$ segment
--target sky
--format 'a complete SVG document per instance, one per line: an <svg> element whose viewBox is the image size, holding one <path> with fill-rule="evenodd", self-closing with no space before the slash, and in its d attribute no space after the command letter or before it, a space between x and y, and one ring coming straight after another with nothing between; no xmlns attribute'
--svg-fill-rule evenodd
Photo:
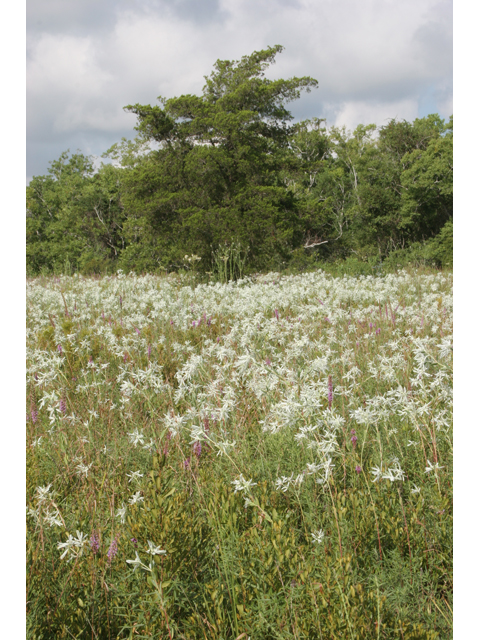
<svg viewBox="0 0 480 640"><path fill-rule="evenodd" d="M136 115L124 112L123 106L134 103L155 104L159 95L167 98L202 91L205 75L209 75L217 59L237 60L259 49L278 44L286 47L266 74L272 79L309 75L318 80L318 88L288 106L295 118L325 117L328 124L354 129L357 124L385 124L392 118L411 120L434 112L447 119L453 113L452 84L452 0L197 0L27 0L26 11L27 146L26 179L47 173L50 162L67 149L98 157L122 137L133 138Z"/></svg>

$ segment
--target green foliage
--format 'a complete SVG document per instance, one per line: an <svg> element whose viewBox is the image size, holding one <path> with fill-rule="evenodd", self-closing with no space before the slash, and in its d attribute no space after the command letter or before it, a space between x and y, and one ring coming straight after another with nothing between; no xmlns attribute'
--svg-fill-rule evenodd
<svg viewBox="0 0 480 640"><path fill-rule="evenodd" d="M202 94L159 99L159 105L130 105L124 108L137 116L137 137L130 141L124 138L102 155L113 162L94 170L92 158L66 152L52 163L47 176L35 176L27 189L27 273L112 273L118 268L139 273L183 270L185 254L201 257L197 272L221 278L218 259L227 246L242 246L242 273L284 269L302 264L336 263L345 259L369 262L382 261L394 252L400 265L411 252L413 263L449 264L448 248L442 249L444 237L429 244L453 218L453 117L446 123L436 113L410 122L394 120L381 127L360 124L352 133L344 127L327 127L320 117L295 123L286 105L318 85L311 77L270 80L264 74L283 48L278 44L234 61L218 59L211 74L206 76ZM426 242L430 247L420 259L419 248Z"/></svg>
<svg viewBox="0 0 480 640"><path fill-rule="evenodd" d="M291 196L278 182L277 175L282 165L290 134L287 124L292 117L285 107L285 102L298 98L302 89L308 90L317 83L310 78L271 81L264 78L264 72L283 47L277 46L243 57L241 61L217 61L213 73L207 78L202 97L188 95L161 101L163 107L132 105L126 108L138 116L138 131L147 139L160 143L162 147L125 175L125 205L129 212L126 231L131 247L121 258L125 268L154 269L159 265L170 268L176 266L185 252L199 254L205 271L212 271L210 247L217 250L233 239L249 249L249 263L252 268L268 268L276 259L284 260L289 250L299 241L301 230L295 205Z"/></svg>
<svg viewBox="0 0 480 640"><path fill-rule="evenodd" d="M244 499L229 489L220 470L213 471L213 461L208 453L201 462L193 462L192 473L179 474L168 465L164 456L154 458L149 483L148 497L137 517L129 519L129 535L144 543L153 538L169 553L160 558L147 582L151 587L151 601L159 603L162 609L145 622L145 634L163 628L186 637L237 638L241 633L262 638L312 637L368 639L374 637L397 639L401 634L413 640L433 640L440 636L410 618L429 581L426 564L419 555L409 559L409 548L423 548L423 530L416 526L418 504L405 514L401 496L380 490L375 491L373 504L368 493L352 487L345 492L334 489L336 496L330 506L326 503L323 508L337 518L344 542L349 540L364 551L359 555L343 552L332 534L332 543L312 553L311 542L305 529L305 520L314 517L308 499L297 506L263 482L257 487L258 509L244 506ZM378 564L378 545L374 513L378 518L384 561ZM411 514L413 523L405 528L405 518ZM132 613L128 624L133 623L138 613ZM378 572L371 573L372 567L378 565ZM415 565L415 582L413 578L413 561Z"/></svg>
<svg viewBox="0 0 480 640"><path fill-rule="evenodd" d="M213 277L223 283L243 277L248 256L248 250L244 250L239 243L233 242L218 249L213 254Z"/></svg>
<svg viewBox="0 0 480 640"><path fill-rule="evenodd" d="M453 223L450 221L444 225L439 234L429 241L426 248L426 254L429 260L442 267L453 267Z"/></svg>
<svg viewBox="0 0 480 640"><path fill-rule="evenodd" d="M68 156L68 152L64 152L57 161L52 162L48 176L34 177L27 188L27 264L31 274L39 274L42 270L68 273L79 271L90 273L108 270L108 266L114 263L125 244L122 233L124 214L120 203L118 170L110 165L104 165L95 173L91 159L79 153Z"/></svg>
<svg viewBox="0 0 480 640"><path fill-rule="evenodd" d="M438 233L445 223L451 220L453 215L453 117L449 123L442 128L444 135L433 137L428 143L427 149L418 149L405 155L403 159L406 168L402 174L402 226L411 229L417 238L424 237L429 237Z"/></svg>
<svg viewBox="0 0 480 640"><path fill-rule="evenodd" d="M448 221L436 236L432 238L425 243L415 242L410 244L407 248L394 251L388 255L383 264L384 268L395 271L408 265L419 266L424 266L429 265L434 267L453 268L453 221Z"/></svg>
<svg viewBox="0 0 480 640"><path fill-rule="evenodd" d="M190 285L189 276L137 276L40 278L29 283L27 397L27 633L30 638L172 638L237 640L240 636L263 639L326 638L438 640L451 637L453 493L450 411L451 371L447 341L451 328L451 277L438 272L373 278L374 264L356 257L329 264L342 278L320 273L284 278L277 273L251 281ZM326 478L306 466L326 460L319 449L331 418L336 422L332 473ZM401 462L403 478L392 481L385 477L372 481L373 468ZM81 552L61 557L70 536L86 535ZM290 421L272 432L265 429L275 410ZM193 447L191 433L200 425L204 436L201 451ZM210 413L233 399L225 418L209 419ZM250 491L234 485L240 474L255 481ZM236 441L223 456L218 440ZM174 416L182 419L175 434L167 425ZM332 407L327 399L329 378L334 380ZM430 461L438 462L438 470L425 473ZM422 297L425 318L415 312ZM236 246L228 249L234 270ZM428 373L419 384L418 367ZM281 474L290 486L278 488ZM314 436L298 438L302 428Z"/></svg>

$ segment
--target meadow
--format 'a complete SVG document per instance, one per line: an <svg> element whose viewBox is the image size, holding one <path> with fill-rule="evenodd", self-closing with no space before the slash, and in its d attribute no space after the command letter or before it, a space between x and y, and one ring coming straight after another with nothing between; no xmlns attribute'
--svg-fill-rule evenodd
<svg viewBox="0 0 480 640"><path fill-rule="evenodd" d="M158 276L117 275L93 278L78 276L41 277L27 280L27 637L36 640L54 638L169 638L230 640L331 639L439 640L452 637L453 576L452 539L453 492L452 373L453 276L449 271L402 270L396 274L334 277L321 271L287 276L276 273L247 277L228 283L195 283L190 275Z"/></svg>

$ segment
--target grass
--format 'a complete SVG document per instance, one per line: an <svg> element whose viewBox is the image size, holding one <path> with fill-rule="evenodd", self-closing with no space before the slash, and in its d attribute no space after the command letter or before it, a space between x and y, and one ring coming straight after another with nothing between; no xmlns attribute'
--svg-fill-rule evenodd
<svg viewBox="0 0 480 640"><path fill-rule="evenodd" d="M29 638L209 638L222 639L345 638L440 639L452 637L452 274L424 269L381 276L336 277L321 271L289 276L272 273L228 283L192 284L178 276L43 277L27 281L27 625Z"/></svg>

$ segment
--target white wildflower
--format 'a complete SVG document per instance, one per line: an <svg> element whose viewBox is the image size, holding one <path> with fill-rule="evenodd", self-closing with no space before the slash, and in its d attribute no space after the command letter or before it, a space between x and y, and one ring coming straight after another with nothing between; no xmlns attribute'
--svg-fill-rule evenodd
<svg viewBox="0 0 480 640"><path fill-rule="evenodd" d="M117 509L116 516L116 517L120 517L121 524L125 524L126 517L126 513L127 507L126 508L124 504L122 504L122 508Z"/></svg>
<svg viewBox="0 0 480 640"><path fill-rule="evenodd" d="M131 498L129 501L129 504L132 505L136 504L145 500L143 496L141 496L141 491L137 491Z"/></svg>
<svg viewBox="0 0 480 640"><path fill-rule="evenodd" d="M431 472L431 471L435 471L435 472L445 467L441 466L439 466L438 462L434 464L433 464L427 459L428 466L427 466L425 470L425 474L427 474Z"/></svg>
<svg viewBox="0 0 480 640"><path fill-rule="evenodd" d="M138 443L142 444L143 446L144 442L144 435L136 428L135 430L130 433L127 434L129 438L129 442L135 446L136 447Z"/></svg>
<svg viewBox="0 0 480 640"><path fill-rule="evenodd" d="M70 554L68 561L69 562L74 558L81 556L83 551L83 548L87 541L86 535L81 532L77 530L77 536L75 539L70 533L66 542L57 544L57 549L65 549L60 558L61 559Z"/></svg>
<svg viewBox="0 0 480 640"><path fill-rule="evenodd" d="M126 560L127 563L132 565L135 572L138 568L142 568L146 571L151 572L151 568L147 567L140 559L138 552L135 552L136 556L134 560Z"/></svg>
<svg viewBox="0 0 480 640"><path fill-rule="evenodd" d="M374 476L373 482L375 482L379 480L382 476L383 472L382 471L381 466L379 467L373 467L371 471L371 472Z"/></svg>
<svg viewBox="0 0 480 640"><path fill-rule="evenodd" d="M148 540L147 539L148 546L147 553L148 553L153 556L154 555L161 555L166 554L166 551L161 549L158 545L157 548L152 541Z"/></svg>
<svg viewBox="0 0 480 640"><path fill-rule="evenodd" d="M293 474L289 477L283 476L279 478L277 478L275 482L275 486L276 490L280 490L285 493L288 489L290 485L293 480Z"/></svg>
<svg viewBox="0 0 480 640"><path fill-rule="evenodd" d="M190 428L190 443L192 444L198 441L205 441L207 438L203 426L193 425Z"/></svg>
<svg viewBox="0 0 480 640"><path fill-rule="evenodd" d="M129 474L127 472L127 477L129 478L128 483L132 482L133 480L138 481L140 480L140 478L144 477L144 473L143 475L140 471L136 471Z"/></svg>
<svg viewBox="0 0 480 640"><path fill-rule="evenodd" d="M236 446L236 441L229 442L227 441L218 441L214 443L218 450L217 455L217 456L221 455L228 454L228 450Z"/></svg>
<svg viewBox="0 0 480 640"><path fill-rule="evenodd" d="M40 486L36 488L37 496L36 495L37 503L40 505L47 500L51 498L50 491L52 484L50 484L46 486Z"/></svg>
<svg viewBox="0 0 480 640"><path fill-rule="evenodd" d="M324 534L323 530L319 530L315 532L311 532L313 543L321 544L324 538Z"/></svg>
<svg viewBox="0 0 480 640"><path fill-rule="evenodd" d="M88 465L86 465L82 463L78 464L76 468L77 470L78 475L83 475L88 478L88 473L93 464L93 462Z"/></svg>
<svg viewBox="0 0 480 640"><path fill-rule="evenodd" d="M235 490L234 493L237 493L239 491L243 491L250 492L250 491L252 487L257 485L257 483L254 483L252 479L246 481L242 474L240 474L239 479L235 480L230 483L235 486Z"/></svg>
<svg viewBox="0 0 480 640"><path fill-rule="evenodd" d="M142 449L150 451L150 452L155 450L156 446L156 445L155 441L151 438L149 443L145 444L142 448Z"/></svg>
<svg viewBox="0 0 480 640"><path fill-rule="evenodd" d="M311 475L316 473L322 469L324 467L320 464L314 463L308 463L306 464L307 470L307 475Z"/></svg>
<svg viewBox="0 0 480 640"><path fill-rule="evenodd" d="M55 525L56 526L60 526L60 527L64 526L64 523L58 510L59 509L56 509L52 512L47 511L44 515L44 521L51 527Z"/></svg>

